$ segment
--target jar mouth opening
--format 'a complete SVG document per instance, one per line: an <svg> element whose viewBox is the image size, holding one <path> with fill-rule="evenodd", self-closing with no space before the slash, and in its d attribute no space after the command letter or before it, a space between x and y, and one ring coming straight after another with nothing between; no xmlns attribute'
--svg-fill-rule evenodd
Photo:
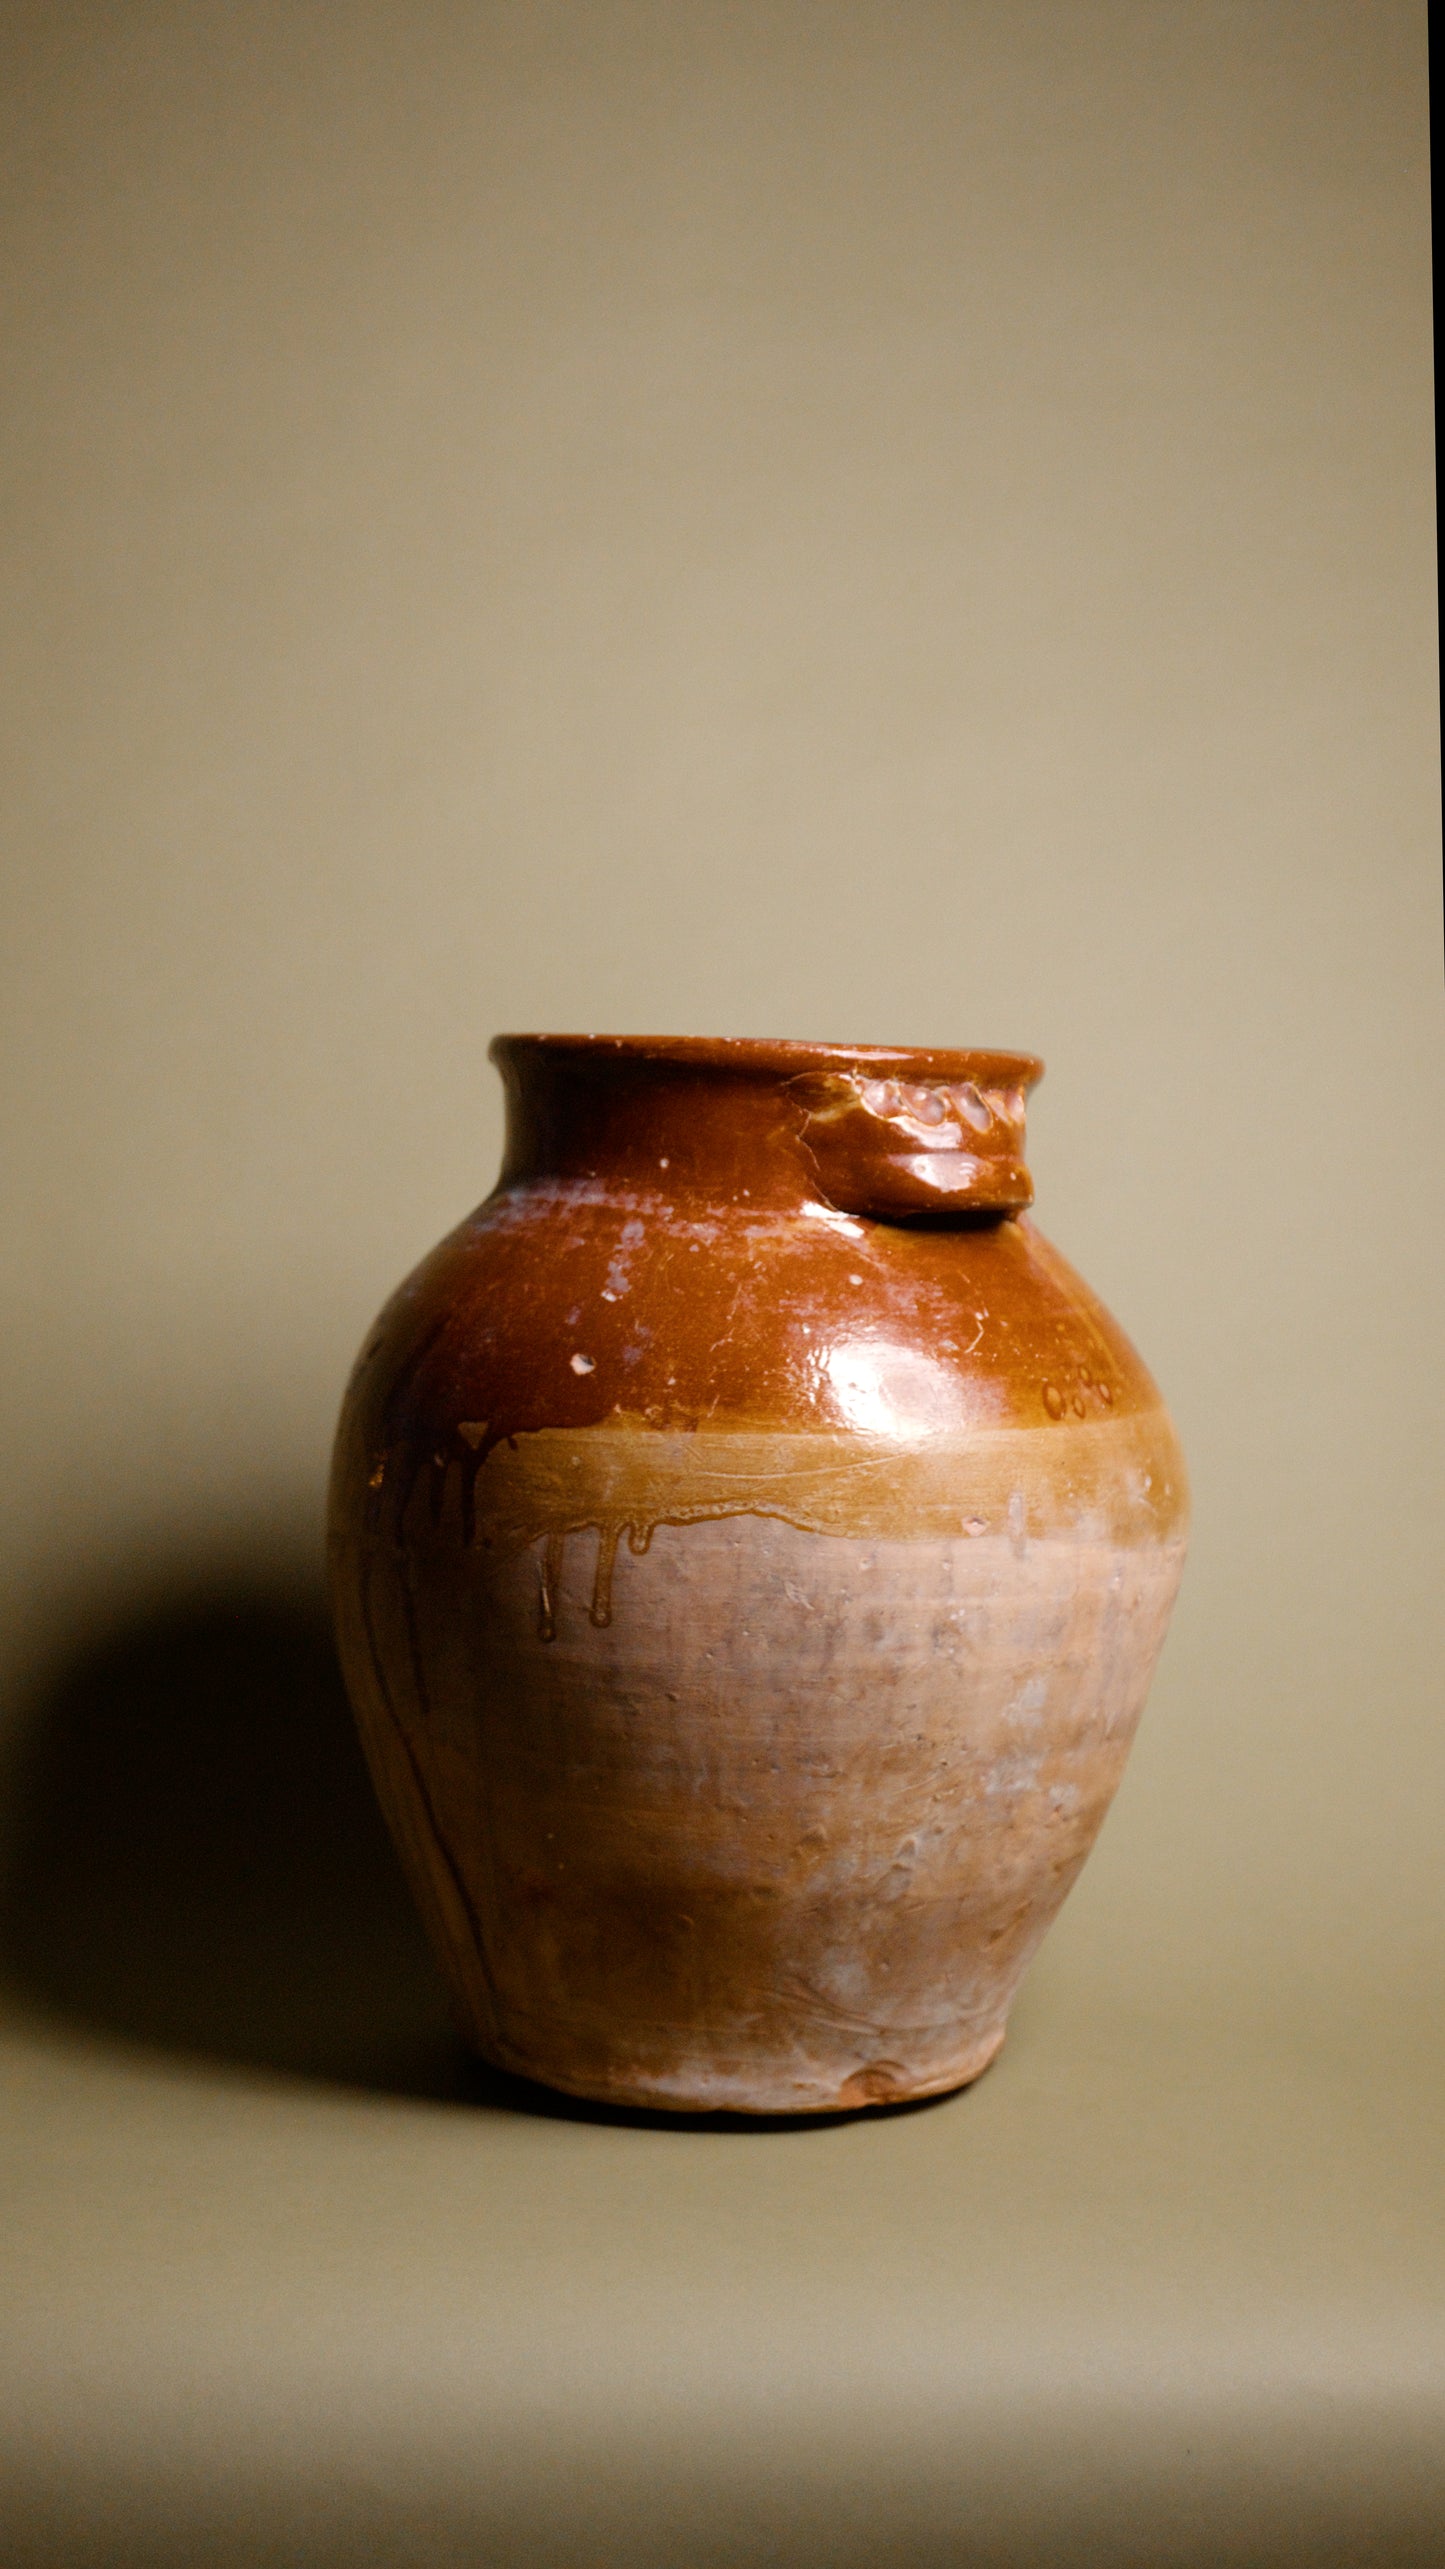
<svg viewBox="0 0 1445 2569"><path fill-rule="evenodd" d="M872 1078L1030 1089L1043 1077L1043 1061L1031 1053L991 1048L906 1047L765 1038L542 1033L503 1033L492 1039L488 1057L499 1067L523 1067L528 1061L603 1067L608 1064L684 1069L738 1079L777 1080L815 1073L856 1071Z"/></svg>

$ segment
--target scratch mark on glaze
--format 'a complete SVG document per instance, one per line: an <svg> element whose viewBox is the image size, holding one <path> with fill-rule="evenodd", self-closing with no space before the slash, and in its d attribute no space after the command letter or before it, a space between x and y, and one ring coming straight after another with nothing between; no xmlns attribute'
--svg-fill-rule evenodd
<svg viewBox="0 0 1445 2569"><path fill-rule="evenodd" d="M538 1638L544 1643L553 1641L556 1636L556 1612L564 1553L565 1533L554 1529L546 1535L539 1570Z"/></svg>
<svg viewBox="0 0 1445 2569"><path fill-rule="evenodd" d="M825 2023L840 2028L848 2034L879 2039L882 2030L874 2019L863 2013L850 2009L825 1995L814 1983L796 1974L781 1974L776 1982L779 1995L796 2004Z"/></svg>

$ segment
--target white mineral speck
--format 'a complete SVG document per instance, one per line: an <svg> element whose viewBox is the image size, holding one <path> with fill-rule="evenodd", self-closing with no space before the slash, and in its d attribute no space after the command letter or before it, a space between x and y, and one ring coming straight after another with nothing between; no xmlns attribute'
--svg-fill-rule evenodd
<svg viewBox="0 0 1445 2569"><path fill-rule="evenodd" d="M590 1374L595 1368L595 1360L581 1353L574 1353L570 1360L571 1369L579 1375Z"/></svg>

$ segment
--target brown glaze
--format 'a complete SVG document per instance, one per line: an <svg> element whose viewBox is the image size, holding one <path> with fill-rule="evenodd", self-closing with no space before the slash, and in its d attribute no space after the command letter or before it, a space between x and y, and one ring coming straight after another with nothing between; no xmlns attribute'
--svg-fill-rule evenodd
<svg viewBox="0 0 1445 2569"><path fill-rule="evenodd" d="M399 1289L363 1349L342 1411L331 1496L334 1594L344 1665L373 1772L470 2040L498 2064L579 2093L639 2104L768 2112L860 2106L958 2085L988 2063L1024 1966L1088 1851L1118 1779L1180 1574L1186 1504L1182 1459L1155 1387L1117 1325L1025 1217L1024 1101L1041 1065L1023 1055L675 1039L503 1037L492 1048L508 1089L508 1142L499 1188Z"/></svg>

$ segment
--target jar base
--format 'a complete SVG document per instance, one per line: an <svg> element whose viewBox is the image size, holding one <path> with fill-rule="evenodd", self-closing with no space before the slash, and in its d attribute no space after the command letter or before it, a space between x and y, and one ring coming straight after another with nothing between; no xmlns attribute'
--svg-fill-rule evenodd
<svg viewBox="0 0 1445 2569"><path fill-rule="evenodd" d="M959 2090L977 2080L997 2057L1005 2041L1006 2024L999 2024L975 2041L945 2069L911 2070L893 2058L863 2063L835 2085L825 2074L804 2080L777 2070L750 2074L737 2068L711 2073L694 2065L667 2075L578 2071L574 2075L554 2065L541 2066L499 2044L472 2046L491 2066L555 2091L603 2106L690 2116L711 2115L771 2119L856 2113L914 2103Z"/></svg>

